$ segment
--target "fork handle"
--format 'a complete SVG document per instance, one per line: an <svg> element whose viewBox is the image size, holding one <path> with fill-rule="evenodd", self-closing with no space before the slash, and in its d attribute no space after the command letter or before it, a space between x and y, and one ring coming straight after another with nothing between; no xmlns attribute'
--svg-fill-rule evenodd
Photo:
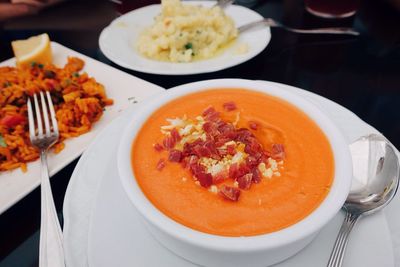
<svg viewBox="0 0 400 267"><path fill-rule="evenodd" d="M359 32L355 31L350 28L343 27L327 28L307 29L299 29L284 27L286 30L298 33L311 34L343 34L352 35L356 36L359 35Z"/></svg>
<svg viewBox="0 0 400 267"><path fill-rule="evenodd" d="M64 267L65 265L64 261L63 242L62 233L55 207L50 184L47 163L47 150L43 150L40 152L41 164L41 218L40 237L39 260L39 267Z"/></svg>
<svg viewBox="0 0 400 267"><path fill-rule="evenodd" d="M284 25L272 19L268 18L264 18L264 19L248 23L239 27L238 29L239 33L242 33L248 30L256 28L265 26L282 28L288 31L297 33L308 34L338 34L355 35L359 35L359 32L355 31L351 28L343 27L325 28L307 29L302 29L292 28Z"/></svg>
<svg viewBox="0 0 400 267"><path fill-rule="evenodd" d="M342 266L342 264L344 256L348 241L349 234L360 217L360 214L353 214L349 212L346 209L346 215L339 232L332 251L327 267L338 267Z"/></svg>

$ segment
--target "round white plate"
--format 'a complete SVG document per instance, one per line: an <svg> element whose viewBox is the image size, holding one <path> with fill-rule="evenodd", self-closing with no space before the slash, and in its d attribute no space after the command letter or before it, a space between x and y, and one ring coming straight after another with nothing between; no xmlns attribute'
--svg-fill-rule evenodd
<svg viewBox="0 0 400 267"><path fill-rule="evenodd" d="M160 245L147 231L143 225L138 214L124 193L119 181L115 155L121 129L129 122L125 115L117 119L99 135L88 150L84 153L75 170L68 188L64 204L65 227L64 231L67 266L188 266L196 266L191 263L175 255ZM399 244L400 232L395 230L400 220L400 215L396 211L400 205L400 197L398 194L394 200L384 211L361 220L351 235L345 260L343 266L378 266L393 267L396 255L400 255ZM351 112L329 100L306 91L289 86L268 82L264 82L271 86L277 86L304 96L326 111L344 133L349 144L363 134L378 133L375 129L365 123ZM292 266L301 267L325 266L343 217L340 213L326 226L312 243L298 254L275 266L284 267ZM98 188L96 197L87 195L87 188ZM90 222L82 222L81 217L87 217Z"/></svg>
<svg viewBox="0 0 400 267"><path fill-rule="evenodd" d="M222 54L210 59L197 61L189 63L171 63L158 61L149 59L139 54L135 47L138 36L143 29L150 26L153 22L154 17L160 13L161 5L151 5L134 10L116 19L102 31L99 40L99 45L101 50L105 56L115 63L123 67L134 70L147 73L169 75L185 75L212 72L228 68L242 63L254 57L265 49L271 39L271 35L269 27L262 28L252 31L245 32L239 36L235 43L224 51ZM261 15L247 8L240 6L232 5L225 9L226 13L234 19L236 27L255 21L262 19ZM183 4L210 6L214 5L215 1L190 1ZM239 44L247 44L249 48L248 52L238 55L235 50Z"/></svg>

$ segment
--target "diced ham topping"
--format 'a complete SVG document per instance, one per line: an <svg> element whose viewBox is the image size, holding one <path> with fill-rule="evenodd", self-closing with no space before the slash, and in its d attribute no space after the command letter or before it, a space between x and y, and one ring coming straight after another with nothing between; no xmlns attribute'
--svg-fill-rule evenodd
<svg viewBox="0 0 400 267"><path fill-rule="evenodd" d="M190 170L191 170L195 177L195 178L201 173L205 173L205 167L197 162L190 164L189 166Z"/></svg>
<svg viewBox="0 0 400 267"><path fill-rule="evenodd" d="M229 170L229 176L230 178L235 179L238 177L237 172L238 174L238 170L239 168L237 163L232 163L234 164L230 165Z"/></svg>
<svg viewBox="0 0 400 267"><path fill-rule="evenodd" d="M156 167L157 170L161 171L165 166L165 161L164 159L160 159L157 164Z"/></svg>
<svg viewBox="0 0 400 267"><path fill-rule="evenodd" d="M234 155L236 153L235 146L233 145L228 145L226 149L228 154L230 155Z"/></svg>
<svg viewBox="0 0 400 267"><path fill-rule="evenodd" d="M173 149L169 151L169 161L174 162L181 162L182 158L182 152L178 150L174 149Z"/></svg>
<svg viewBox="0 0 400 267"><path fill-rule="evenodd" d="M252 182L252 178L253 174L252 173L248 173L238 178L237 181L240 189L246 190L250 189L250 187Z"/></svg>
<svg viewBox="0 0 400 267"><path fill-rule="evenodd" d="M217 113L217 112L214 107L210 106L208 107L203 111L202 116L205 117L206 117L211 114Z"/></svg>
<svg viewBox="0 0 400 267"><path fill-rule="evenodd" d="M271 178L273 175L278 176L276 159L283 160L285 156L283 144L273 144L270 152L266 151L256 137L250 130L258 130L260 125L256 122L250 121L247 128L236 128L235 123L225 121L220 117L220 113L210 106L202 112L202 116L198 116L195 120L188 119L185 114L184 118L168 119L171 125L161 126L161 132L166 135L161 145L157 142L153 147L157 151L167 150L169 161L179 163L191 172L196 183L214 193L218 192L224 198L231 201L238 201L241 190L249 190L252 184L260 183L263 177ZM227 102L223 104L224 111L231 111L237 109L235 102ZM161 159L156 166L157 170L162 170L165 166L165 160ZM226 186L227 179L234 180L234 186Z"/></svg>
<svg viewBox="0 0 400 267"><path fill-rule="evenodd" d="M219 112L217 112L214 108L210 106L209 108L208 106L208 108L204 110L202 114L206 121L217 121L215 120L219 119Z"/></svg>
<svg viewBox="0 0 400 267"><path fill-rule="evenodd" d="M234 187L223 185L222 185L219 192L221 196L228 200L236 202L237 201L238 201L240 194L240 189Z"/></svg>
<svg viewBox="0 0 400 267"><path fill-rule="evenodd" d="M272 153L271 157L277 160L281 160L285 158L285 154L284 147L282 144L273 144L272 149Z"/></svg>
<svg viewBox="0 0 400 267"><path fill-rule="evenodd" d="M260 172L257 167L255 168L253 168L252 171L252 182L257 184L257 183L261 182L261 176Z"/></svg>
<svg viewBox="0 0 400 267"><path fill-rule="evenodd" d="M254 167L258 165L259 164L259 160L254 156L251 155L247 157L246 160L246 164L250 167Z"/></svg>
<svg viewBox="0 0 400 267"><path fill-rule="evenodd" d="M174 148L175 144L176 144L176 140L171 136L166 137L163 141L163 144L166 149L168 150Z"/></svg>
<svg viewBox="0 0 400 267"><path fill-rule="evenodd" d="M240 142L245 143L247 143L245 142L255 136L246 128L241 128L236 131L237 135L235 139Z"/></svg>
<svg viewBox="0 0 400 267"><path fill-rule="evenodd" d="M227 111L232 111L237 109L236 104L232 101L228 102L227 102L223 104L223 108Z"/></svg>
<svg viewBox="0 0 400 267"><path fill-rule="evenodd" d="M211 156L211 152L208 148L203 145L205 144L200 144L193 147L193 153L199 157L209 157Z"/></svg>
<svg viewBox="0 0 400 267"><path fill-rule="evenodd" d="M249 128L253 130L257 130L259 126L259 124L258 123L254 121L251 121L247 124L249 124Z"/></svg>
<svg viewBox="0 0 400 267"><path fill-rule="evenodd" d="M171 133L171 138L176 142L180 141L181 139L181 137L176 129L177 128L175 128L171 130L170 135Z"/></svg>
<svg viewBox="0 0 400 267"><path fill-rule="evenodd" d="M157 144L153 144L155 145L153 146L155 150L160 152L161 151L163 150L163 146L158 143L155 143Z"/></svg>
<svg viewBox="0 0 400 267"><path fill-rule="evenodd" d="M213 180L212 175L208 173L201 172L197 174L197 178L200 183L200 185L207 188L213 184Z"/></svg>
<svg viewBox="0 0 400 267"><path fill-rule="evenodd" d="M213 184L218 184L224 181L228 178L228 172L226 171L222 171L218 173L212 177L213 179Z"/></svg>

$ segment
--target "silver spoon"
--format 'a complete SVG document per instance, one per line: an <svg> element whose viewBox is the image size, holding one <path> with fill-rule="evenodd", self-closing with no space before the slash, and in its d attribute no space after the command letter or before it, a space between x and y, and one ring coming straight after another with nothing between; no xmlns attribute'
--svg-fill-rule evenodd
<svg viewBox="0 0 400 267"><path fill-rule="evenodd" d="M234 3L235 0L218 0L216 4L212 7L214 7L218 6L219 7L222 9L223 9L230 5Z"/></svg>
<svg viewBox="0 0 400 267"><path fill-rule="evenodd" d="M350 145L353 162L353 171L354 177L352 187L343 207L346 213L346 215L336 240L327 267L338 267L342 265L344 255L350 232L357 221L363 216L372 214L386 206L392 200L396 193L399 183L400 169L398 156L392 144L382 136L373 134L362 137Z"/></svg>
<svg viewBox="0 0 400 267"><path fill-rule="evenodd" d="M238 31L240 34L251 29L257 28L261 26L263 27L267 26L272 27L279 27L295 33L316 34L340 34L355 35L359 35L359 32L352 30L352 28L342 27L328 28L306 29L299 29L288 27L270 18L264 18L264 19L246 24L238 28Z"/></svg>

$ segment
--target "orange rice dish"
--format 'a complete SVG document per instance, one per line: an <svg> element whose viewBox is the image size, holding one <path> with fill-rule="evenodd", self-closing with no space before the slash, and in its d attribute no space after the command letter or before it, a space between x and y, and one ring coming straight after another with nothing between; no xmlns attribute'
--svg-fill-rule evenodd
<svg viewBox="0 0 400 267"><path fill-rule="evenodd" d="M27 169L26 164L39 158L39 151L30 144L27 114L27 98L41 91L49 91L56 111L60 136L59 140L52 148L56 154L64 148L64 140L71 137L76 137L90 131L93 124L101 118L105 106L112 105L114 101L106 96L104 86L96 81L93 77L89 77L87 73L81 71L84 66L84 61L75 57L69 57L67 63L62 69L50 64L39 64L33 63L28 67L24 68L6 67L0 67L0 171L4 171L21 168L24 173Z"/></svg>

